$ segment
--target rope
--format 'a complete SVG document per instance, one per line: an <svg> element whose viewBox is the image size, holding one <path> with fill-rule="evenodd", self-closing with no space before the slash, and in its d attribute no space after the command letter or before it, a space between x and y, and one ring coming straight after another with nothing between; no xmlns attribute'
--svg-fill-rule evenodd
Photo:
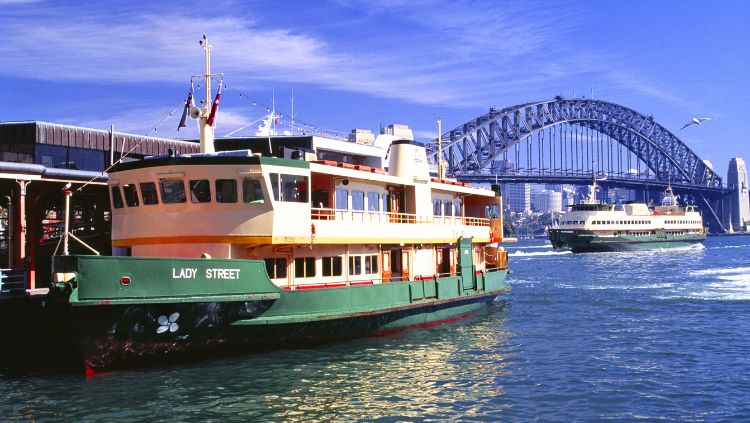
<svg viewBox="0 0 750 423"><path fill-rule="evenodd" d="M104 170L87 182L75 190L76 192L80 191L98 178L106 173L119 163L126 157L131 153L141 144L146 140L143 138L125 153L116 161ZM185 101L181 100L175 108L166 116L153 128L144 136L148 137L158 129L168 118L172 116L179 107L184 106Z"/></svg>

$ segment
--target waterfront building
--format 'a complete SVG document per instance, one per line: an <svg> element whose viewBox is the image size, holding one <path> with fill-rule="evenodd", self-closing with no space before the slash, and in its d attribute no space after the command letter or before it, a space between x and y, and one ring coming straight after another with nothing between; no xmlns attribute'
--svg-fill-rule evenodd
<svg viewBox="0 0 750 423"><path fill-rule="evenodd" d="M547 213L558 213L562 211L562 193L551 190L545 190L532 194L532 210Z"/></svg>

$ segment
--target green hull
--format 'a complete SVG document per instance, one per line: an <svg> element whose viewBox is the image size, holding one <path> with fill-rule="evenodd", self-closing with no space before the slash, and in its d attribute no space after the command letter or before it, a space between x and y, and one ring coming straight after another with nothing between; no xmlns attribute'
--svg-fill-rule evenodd
<svg viewBox="0 0 750 423"><path fill-rule="evenodd" d="M574 252L602 252L635 251L685 247L702 242L706 239L706 234L674 235L658 231L647 236L620 235L603 237L590 230L575 230L549 229L549 239L555 249L568 249Z"/></svg>
<svg viewBox="0 0 750 423"><path fill-rule="evenodd" d="M311 289L280 289L269 280L263 261L240 260L78 256L56 257L56 272L75 272L74 288L69 298L74 332L86 363L93 368L109 367L146 358L163 357L177 353L202 352L231 346L264 348L276 345L315 343L395 331L414 326L425 326L463 316L476 310L510 288L506 282L507 268L475 273L473 266L467 266L458 276L405 282L377 283L362 282L349 285Z"/></svg>

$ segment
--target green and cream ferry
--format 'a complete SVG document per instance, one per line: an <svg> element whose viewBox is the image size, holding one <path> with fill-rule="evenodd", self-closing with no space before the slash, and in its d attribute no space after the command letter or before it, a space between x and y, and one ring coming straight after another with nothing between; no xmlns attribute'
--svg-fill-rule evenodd
<svg viewBox="0 0 750 423"><path fill-rule="evenodd" d="M598 203L595 198L596 184L595 180L591 193L585 202L571 206L571 211L562 215L557 226L548 230L549 239L555 249L566 249L576 252L623 251L683 247L704 241L706 234L701 214L692 205L682 206L678 205L671 188L667 188L667 195L662 205L650 208L645 203L628 202L619 207L613 204Z"/></svg>
<svg viewBox="0 0 750 423"><path fill-rule="evenodd" d="M54 273L58 287L67 288L75 340L89 369L98 369L195 353L318 343L429 326L466 317L509 289L507 255L502 246L502 219L493 217L502 207L500 193L441 178L430 177L424 146L408 138L391 141L383 169L354 163L351 144L339 162L318 157L315 151L300 149L286 158L246 150L214 151L213 127L208 124L210 105L194 112L200 123L202 154L153 156L137 161L118 163L108 174L112 209L112 234L113 256L57 255ZM211 73L207 65L205 80L208 99Z"/></svg>

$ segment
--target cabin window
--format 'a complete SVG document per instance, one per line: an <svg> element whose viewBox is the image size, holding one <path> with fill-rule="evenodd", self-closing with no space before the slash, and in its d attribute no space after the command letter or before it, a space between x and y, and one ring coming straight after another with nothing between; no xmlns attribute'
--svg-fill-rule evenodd
<svg viewBox="0 0 750 423"><path fill-rule="evenodd" d="M269 277L273 279L286 278L287 274L287 261L286 257L278 257L276 258L268 258L264 260Z"/></svg>
<svg viewBox="0 0 750 423"><path fill-rule="evenodd" d="M322 274L324 277L329 276L342 276L342 257L338 256L332 257L322 257Z"/></svg>
<svg viewBox="0 0 750 423"><path fill-rule="evenodd" d="M362 273L362 256L350 256L349 259L349 275L361 275Z"/></svg>
<svg viewBox="0 0 750 423"><path fill-rule="evenodd" d="M189 185L190 189L191 201L193 203L202 203L211 202L210 182L206 179L199 180L190 180Z"/></svg>
<svg viewBox="0 0 750 423"><path fill-rule="evenodd" d="M462 216L462 206L461 201L456 200L456 201L453 202L454 206L454 216Z"/></svg>
<svg viewBox="0 0 750 423"><path fill-rule="evenodd" d="M139 201L135 184L127 184L123 185L123 189L126 203L128 207L135 207L139 205Z"/></svg>
<svg viewBox="0 0 750 423"><path fill-rule="evenodd" d="M237 185L236 180L232 179L218 179L215 181L216 195L216 201L219 203L237 203Z"/></svg>
<svg viewBox="0 0 750 423"><path fill-rule="evenodd" d="M433 212L435 216L441 216L442 214L442 204L441 200L433 200Z"/></svg>
<svg viewBox="0 0 750 423"><path fill-rule="evenodd" d="M378 193L368 192L367 195L367 210L373 212L379 212L380 210L380 196Z"/></svg>
<svg viewBox="0 0 750 423"><path fill-rule="evenodd" d="M256 179L243 179L243 202L251 204L263 204L264 200L262 188L260 181Z"/></svg>
<svg viewBox="0 0 750 423"><path fill-rule="evenodd" d="M309 185L307 176L270 173L269 176L272 186L273 193L275 201L296 202L308 203L308 189Z"/></svg>
<svg viewBox="0 0 750 423"><path fill-rule="evenodd" d="M123 208L124 206L123 200L121 194L119 187L119 185L115 185L111 187L112 203L114 208Z"/></svg>
<svg viewBox="0 0 750 423"><path fill-rule="evenodd" d="M315 266L315 257L306 257L304 258L295 258L295 277L300 278L314 277L316 275Z"/></svg>
<svg viewBox="0 0 750 423"><path fill-rule="evenodd" d="M452 201L448 200L447 200L443 202L443 214L446 216L451 216L452 214Z"/></svg>
<svg viewBox="0 0 750 423"><path fill-rule="evenodd" d="M158 204L157 190L156 189L155 183L152 182L140 183L141 194L143 201L143 205L151 205Z"/></svg>
<svg viewBox="0 0 750 423"><path fill-rule="evenodd" d="M364 210L365 208L364 200L365 196L365 192L357 190L353 190L351 194L352 196L352 209L355 210Z"/></svg>
<svg viewBox="0 0 750 423"><path fill-rule="evenodd" d="M374 274L378 273L378 256L376 255L369 255L364 257L365 267L365 274Z"/></svg>
<svg viewBox="0 0 750 423"><path fill-rule="evenodd" d="M335 197L336 209L344 210L348 210L348 189L338 188L335 191Z"/></svg>
<svg viewBox="0 0 750 423"><path fill-rule="evenodd" d="M168 204L175 203L185 203L186 199L183 180L177 179L161 179L160 182L162 198L163 202Z"/></svg>

